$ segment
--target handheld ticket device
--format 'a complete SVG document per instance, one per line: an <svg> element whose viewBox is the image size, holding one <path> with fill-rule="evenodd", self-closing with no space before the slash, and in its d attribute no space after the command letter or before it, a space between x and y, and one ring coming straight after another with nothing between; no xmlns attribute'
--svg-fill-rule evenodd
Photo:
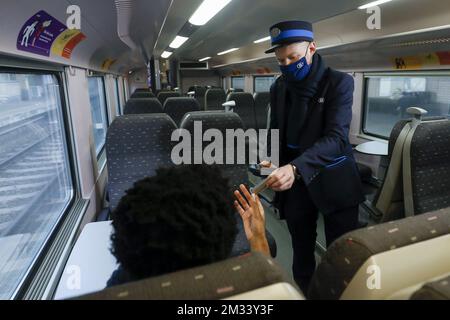
<svg viewBox="0 0 450 320"><path fill-rule="evenodd" d="M254 194L258 195L267 189L267 185L266 185L270 177L268 177L265 179L253 188L250 191Z"/></svg>

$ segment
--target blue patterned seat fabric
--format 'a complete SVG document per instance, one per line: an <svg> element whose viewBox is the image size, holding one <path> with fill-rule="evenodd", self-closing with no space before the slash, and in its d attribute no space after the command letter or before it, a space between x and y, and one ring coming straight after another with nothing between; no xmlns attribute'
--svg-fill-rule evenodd
<svg viewBox="0 0 450 320"><path fill-rule="evenodd" d="M155 170L161 167L169 167L174 165L171 159L171 153L173 146L171 140L171 136L176 127L172 119L165 114L153 114L151 115L131 115L119 117L113 122L109 129L106 144L106 150L108 162L109 185L110 207L113 211L127 190L132 187L134 183L147 177L155 174Z"/></svg>

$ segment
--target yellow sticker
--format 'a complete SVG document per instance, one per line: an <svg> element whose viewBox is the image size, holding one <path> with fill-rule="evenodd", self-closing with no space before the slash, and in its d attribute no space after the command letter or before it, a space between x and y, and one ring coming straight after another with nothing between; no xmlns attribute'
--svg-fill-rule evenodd
<svg viewBox="0 0 450 320"><path fill-rule="evenodd" d="M74 29L67 29L56 38L52 46L51 50L52 54L60 56L67 58L70 58L73 48L80 42L85 39L85 37L80 30Z"/></svg>
<svg viewBox="0 0 450 320"><path fill-rule="evenodd" d="M431 54L413 56L397 57L393 59L394 68L398 70L415 70L422 69L425 67L439 66L441 62L439 56L435 53L429 53Z"/></svg>
<svg viewBox="0 0 450 320"><path fill-rule="evenodd" d="M116 59L107 59L103 62L102 66L102 70L105 70L106 71L110 69L113 64L118 60Z"/></svg>

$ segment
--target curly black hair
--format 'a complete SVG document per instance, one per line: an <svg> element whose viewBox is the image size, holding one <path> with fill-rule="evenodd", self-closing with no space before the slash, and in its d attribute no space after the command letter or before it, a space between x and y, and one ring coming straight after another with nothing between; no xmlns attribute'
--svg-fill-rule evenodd
<svg viewBox="0 0 450 320"><path fill-rule="evenodd" d="M127 191L112 215L114 231L112 237L112 251L123 269L133 278L140 279L156 276L211 263L226 259L230 255L237 232L236 217L232 206L233 200L228 181L216 166L193 165L159 169L154 177L147 178L134 184L134 187Z"/></svg>

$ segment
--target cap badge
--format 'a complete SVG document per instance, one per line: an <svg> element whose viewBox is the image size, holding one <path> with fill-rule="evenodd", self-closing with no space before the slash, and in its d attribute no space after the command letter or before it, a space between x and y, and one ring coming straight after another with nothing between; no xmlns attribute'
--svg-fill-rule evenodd
<svg viewBox="0 0 450 320"><path fill-rule="evenodd" d="M279 28L275 28L273 29L272 29L270 33L272 38L276 38L277 37L281 34L281 30Z"/></svg>

